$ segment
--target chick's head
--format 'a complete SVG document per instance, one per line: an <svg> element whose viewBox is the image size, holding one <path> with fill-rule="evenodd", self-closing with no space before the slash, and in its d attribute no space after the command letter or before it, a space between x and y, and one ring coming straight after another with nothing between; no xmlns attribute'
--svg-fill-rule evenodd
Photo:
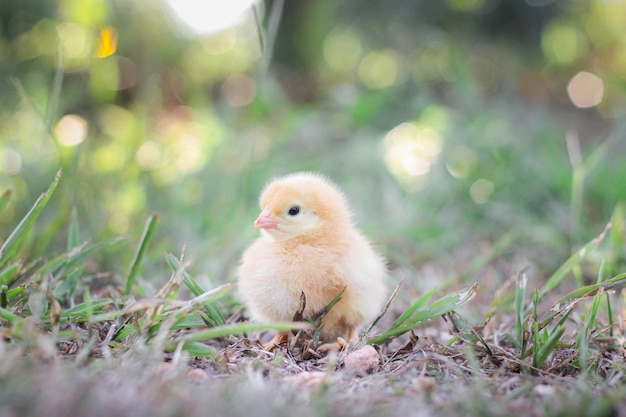
<svg viewBox="0 0 626 417"><path fill-rule="evenodd" d="M345 197L335 184L323 176L312 173L295 173L271 181L261 193L260 200L261 213L254 223L255 227L260 228L263 234L277 241L285 241L299 236L312 235L331 231L344 225L351 223L351 215Z"/></svg>

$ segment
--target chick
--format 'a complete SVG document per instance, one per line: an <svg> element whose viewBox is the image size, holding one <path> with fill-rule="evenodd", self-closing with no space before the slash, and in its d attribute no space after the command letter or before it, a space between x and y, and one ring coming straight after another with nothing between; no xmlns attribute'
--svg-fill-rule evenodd
<svg viewBox="0 0 626 417"><path fill-rule="evenodd" d="M261 212L253 225L261 230L261 236L244 251L238 273L239 292L253 319L262 322L291 321L299 308L302 293L306 296L305 319L324 309L345 287L342 297L323 318L320 339L325 342L354 338L360 325L375 318L386 298L385 278L387 271L382 258L355 226L345 196L333 182L321 175L312 173L295 173L271 181L262 192L260 198ZM271 343L286 339L287 334L279 334Z"/></svg>

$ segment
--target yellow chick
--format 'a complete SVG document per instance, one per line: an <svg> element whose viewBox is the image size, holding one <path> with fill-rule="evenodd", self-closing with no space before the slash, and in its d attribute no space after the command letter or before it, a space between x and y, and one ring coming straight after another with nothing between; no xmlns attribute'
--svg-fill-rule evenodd
<svg viewBox="0 0 626 417"><path fill-rule="evenodd" d="M271 181L262 192L260 198L261 212L253 225L261 230L261 236L246 249L238 273L239 292L253 319L262 322L291 321L300 306L301 292L306 298L305 318L310 317L324 308L345 288L342 298L324 317L320 339L325 342L354 338L360 325L373 319L381 308L386 298L385 278L387 273L385 264L382 258L355 226L344 194L333 182L321 175L312 173L295 173ZM271 343L286 339L287 334L279 334Z"/></svg>

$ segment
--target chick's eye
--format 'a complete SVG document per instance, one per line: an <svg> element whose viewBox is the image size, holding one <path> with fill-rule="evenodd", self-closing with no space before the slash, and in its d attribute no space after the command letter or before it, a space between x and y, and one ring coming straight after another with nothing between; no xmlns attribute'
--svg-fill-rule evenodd
<svg viewBox="0 0 626 417"><path fill-rule="evenodd" d="M295 216L299 214L300 212L300 207L298 206L293 206L288 210L288 214L291 216Z"/></svg>

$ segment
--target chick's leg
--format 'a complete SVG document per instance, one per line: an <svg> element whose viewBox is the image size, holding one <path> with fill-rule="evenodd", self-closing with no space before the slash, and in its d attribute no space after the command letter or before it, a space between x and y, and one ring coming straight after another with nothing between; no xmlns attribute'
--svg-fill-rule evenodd
<svg viewBox="0 0 626 417"><path fill-rule="evenodd" d="M354 338L355 340L356 334L357 336L356 326L349 326L348 332L348 336L347 341L349 344Z"/></svg>
<svg viewBox="0 0 626 417"><path fill-rule="evenodd" d="M348 345L356 336L356 327L354 326L350 326L348 330L348 333L347 340L340 337L337 338L337 343L339 347L340 350L344 350L347 349Z"/></svg>
<svg viewBox="0 0 626 417"><path fill-rule="evenodd" d="M268 342L264 344L263 345L263 349L268 350L272 350L275 348L280 346L280 344L285 343L288 341L289 334L284 332L279 332L277 335Z"/></svg>
<svg viewBox="0 0 626 417"><path fill-rule="evenodd" d="M356 336L356 326L349 326L348 331L347 340L341 337L337 337L337 341L333 343L325 343L319 346L318 350L323 353L326 353L330 351L342 351L347 349L348 345Z"/></svg>

